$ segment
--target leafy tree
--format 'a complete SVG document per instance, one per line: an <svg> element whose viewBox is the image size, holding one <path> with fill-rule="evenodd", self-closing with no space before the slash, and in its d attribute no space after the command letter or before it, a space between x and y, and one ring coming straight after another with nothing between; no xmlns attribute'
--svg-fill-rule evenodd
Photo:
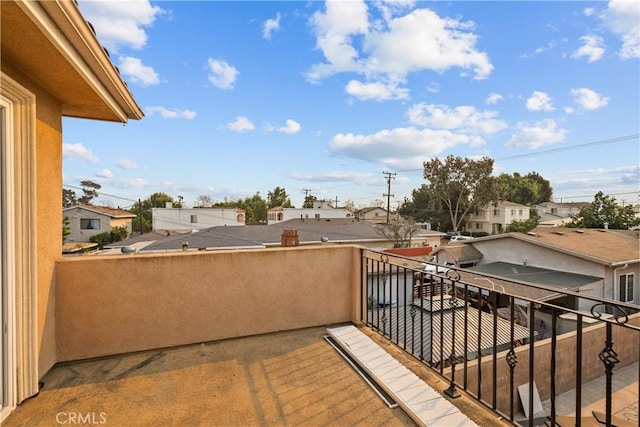
<svg viewBox="0 0 640 427"><path fill-rule="evenodd" d="M257 192L251 197L245 199L241 206L245 211L245 223L248 225L255 225L265 223L267 218L267 202L261 197L259 192Z"/></svg>
<svg viewBox="0 0 640 427"><path fill-rule="evenodd" d="M67 189L63 189L62 198L62 204L63 208L66 208L74 206L78 204L78 202L76 194L73 190Z"/></svg>
<svg viewBox="0 0 640 427"><path fill-rule="evenodd" d="M81 184L84 195L78 198L78 202L83 205L87 205L91 204L92 200L99 196L98 190L100 190L102 186L99 184L89 180L82 180Z"/></svg>
<svg viewBox="0 0 640 427"><path fill-rule="evenodd" d="M199 208L203 208L212 207L214 204L213 200L210 196L206 195L200 195L196 197L195 207Z"/></svg>
<svg viewBox="0 0 640 427"><path fill-rule="evenodd" d="M63 217L62 226L62 240L63 244L66 243L68 235L71 233L70 222L69 218L67 217Z"/></svg>
<svg viewBox="0 0 640 427"><path fill-rule="evenodd" d="M564 226L574 228L596 228L627 229L640 225L640 218L636 218L632 205L621 206L616 203L616 199L612 196L606 195L601 191L594 195L594 201L588 206L581 208L577 214L571 216L572 221Z"/></svg>
<svg viewBox="0 0 640 427"><path fill-rule="evenodd" d="M268 204L267 202L268 208L271 208L281 206L285 208L289 208L293 207L291 201L284 188L277 186L273 191L269 191L267 196Z"/></svg>
<svg viewBox="0 0 640 427"><path fill-rule="evenodd" d="M490 203L497 203L499 198L499 187L495 178L491 176L493 168L493 159L486 157L476 160L449 155L443 163L438 157L424 163L424 177L428 182L429 194L442 202L450 217L453 232L457 232L461 226L466 214L473 209L485 206Z"/></svg>
<svg viewBox="0 0 640 427"><path fill-rule="evenodd" d="M390 218L388 223L376 225L376 233L383 236L393 242L393 248L400 248L409 247L411 242L412 237L418 229L418 226L413 218L403 218L397 215Z"/></svg>
<svg viewBox="0 0 640 427"><path fill-rule="evenodd" d="M516 172L512 175L504 173L499 175L497 178L501 193L501 199L529 206L542 203L551 200L552 194L552 190L549 181L545 179L535 172L531 172L524 176Z"/></svg>
<svg viewBox="0 0 640 427"><path fill-rule="evenodd" d="M232 199L230 200L225 197L223 201L221 202L215 202L212 207L221 208L243 208L244 204L241 200L234 200Z"/></svg>
<svg viewBox="0 0 640 427"><path fill-rule="evenodd" d="M517 232L526 233L532 230L537 227L539 223L540 217L534 214L532 214L529 219L525 220L517 220L513 221L504 228L504 233L513 232Z"/></svg>
<svg viewBox="0 0 640 427"><path fill-rule="evenodd" d="M429 186L423 184L421 187L412 191L412 200L405 198L398 210L399 215L406 217L412 217L419 222L427 222L431 224L433 229L438 230L452 230L451 220L448 212L443 207L443 202L431 194Z"/></svg>
<svg viewBox="0 0 640 427"><path fill-rule="evenodd" d="M302 208L313 208L313 206L314 202L318 200L317 197L308 194L305 198Z"/></svg>
<svg viewBox="0 0 640 427"><path fill-rule="evenodd" d="M133 220L133 230L143 233L150 231L152 228L152 209L157 207L162 208L166 207L166 203L171 203L173 208L180 208L182 207L181 203L174 201L172 197L162 192L157 192L152 194L147 198L140 202L136 202L129 211L137 216Z"/></svg>

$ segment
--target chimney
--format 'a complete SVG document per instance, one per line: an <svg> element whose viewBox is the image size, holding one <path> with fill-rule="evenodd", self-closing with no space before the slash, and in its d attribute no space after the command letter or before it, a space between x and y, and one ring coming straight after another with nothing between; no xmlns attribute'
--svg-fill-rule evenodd
<svg viewBox="0 0 640 427"><path fill-rule="evenodd" d="M284 229L281 236L281 247L290 247L299 246L299 240L298 233L296 229Z"/></svg>

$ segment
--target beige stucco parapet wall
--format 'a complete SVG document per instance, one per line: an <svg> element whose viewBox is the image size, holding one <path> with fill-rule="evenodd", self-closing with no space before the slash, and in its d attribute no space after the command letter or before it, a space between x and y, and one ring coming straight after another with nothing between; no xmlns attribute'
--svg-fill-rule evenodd
<svg viewBox="0 0 640 427"><path fill-rule="evenodd" d="M352 245L325 245L316 247L281 248L260 250L197 252L65 259L58 262L56 272L56 333L58 361L68 361L287 330L353 321L357 317L360 273L360 248Z"/></svg>

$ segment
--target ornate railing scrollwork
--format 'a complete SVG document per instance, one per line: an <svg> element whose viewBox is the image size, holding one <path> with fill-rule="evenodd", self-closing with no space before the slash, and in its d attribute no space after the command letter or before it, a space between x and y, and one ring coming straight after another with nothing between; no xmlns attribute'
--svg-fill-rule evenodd
<svg viewBox="0 0 640 427"><path fill-rule="evenodd" d="M609 307L616 310L620 313L619 317L614 314L614 320L619 324L626 324L629 320L629 316L627 312L624 307L618 305L612 302L598 302L591 307L590 312L593 317L597 319L602 318L602 313L596 310L597 307Z"/></svg>

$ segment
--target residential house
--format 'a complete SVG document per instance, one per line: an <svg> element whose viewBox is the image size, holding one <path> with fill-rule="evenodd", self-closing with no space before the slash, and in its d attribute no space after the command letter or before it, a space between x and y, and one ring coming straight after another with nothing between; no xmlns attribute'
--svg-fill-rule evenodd
<svg viewBox="0 0 640 427"><path fill-rule="evenodd" d="M294 219L311 220L316 220L344 218L352 218L353 214L348 208L335 208L331 206L324 200L314 201L312 208L285 208L281 206L268 209L267 214L267 224L270 225Z"/></svg>
<svg viewBox="0 0 640 427"><path fill-rule="evenodd" d="M550 201L531 206L531 212L534 213L540 217L539 226L560 226L571 221L571 216L577 214L581 208L591 205L587 202L552 202Z"/></svg>
<svg viewBox="0 0 640 427"><path fill-rule="evenodd" d="M540 284L551 286L557 286L559 290L572 290L625 303L640 304L640 241L635 232L627 233L613 230L557 228L539 227L528 233L509 233L478 238L459 244L472 246L473 250L461 251L461 257L465 254L475 253L473 270L525 283ZM446 260L451 262L451 247L445 253L441 248L439 261ZM454 264L460 264L465 261L461 260L453 260Z"/></svg>
<svg viewBox="0 0 640 427"><path fill-rule="evenodd" d="M102 233L109 232L116 227L126 227L129 236L132 231L132 222L136 215L124 210L101 206L87 205L78 205L63 209L63 217L69 220L70 233L67 237L67 242L89 242L91 237Z"/></svg>
<svg viewBox="0 0 640 427"><path fill-rule="evenodd" d="M356 216L357 220L362 221L367 221L375 223L386 223L388 216L388 211L381 207L368 207L360 209L356 212Z"/></svg>
<svg viewBox="0 0 640 427"><path fill-rule="evenodd" d="M495 234L501 233L506 227L514 221L524 221L530 219L530 207L513 202L505 201L500 201L497 206L491 205L477 209L467 214L465 224L463 230L470 233Z"/></svg>
<svg viewBox="0 0 640 427"><path fill-rule="evenodd" d="M245 224L245 210L237 208L177 208L168 207L164 208L152 208L152 231L167 230L199 230L217 226L236 226Z"/></svg>
<svg viewBox="0 0 640 427"><path fill-rule="evenodd" d="M39 392L38 380L58 361L56 335L56 272L55 263L61 258L62 246L61 230L62 224L62 116L126 123L130 119L141 119L143 114L105 49L99 43L89 23L85 21L74 1L2 1L0 7L0 138L0 222L3 226L0 235L1 304L0 309L3 322L0 350L0 383L1 420L19 403Z"/></svg>

